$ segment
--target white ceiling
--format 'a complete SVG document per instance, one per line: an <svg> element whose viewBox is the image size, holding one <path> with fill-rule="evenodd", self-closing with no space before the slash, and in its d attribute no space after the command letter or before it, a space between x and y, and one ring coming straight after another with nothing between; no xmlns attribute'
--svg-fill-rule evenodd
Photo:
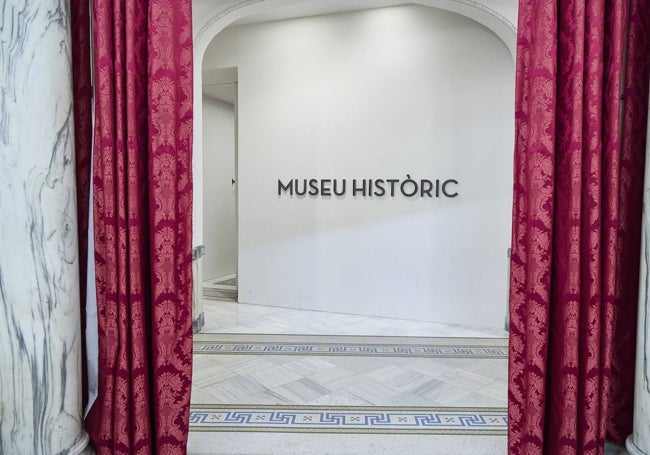
<svg viewBox="0 0 650 455"><path fill-rule="evenodd" d="M203 95L232 104L236 104L237 93L238 73L237 68L219 68L219 69L202 70L202 79L203 85L202 87Z"/></svg>

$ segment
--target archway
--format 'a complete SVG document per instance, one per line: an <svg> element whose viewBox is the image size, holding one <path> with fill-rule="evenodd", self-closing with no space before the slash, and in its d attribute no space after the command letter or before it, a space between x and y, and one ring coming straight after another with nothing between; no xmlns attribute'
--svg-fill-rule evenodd
<svg viewBox="0 0 650 455"><path fill-rule="evenodd" d="M207 14L199 14L203 18L202 25L197 26L195 47L197 56L197 61L201 61L207 47L214 36L230 24L250 15L268 14L287 5L303 5L312 11L315 6L317 10L322 2L314 1L290 2L279 0L265 0L267 1L241 2L227 9L215 10ZM464 16L476 20L487 27L501 39L512 55L514 51L515 29L511 22L501 13L477 2L451 1L444 2L427 0L416 3L420 5L430 6L448 11L459 12ZM199 104L195 106L195 187L200 189L201 185L200 181L202 164L202 124L200 98L201 94L202 74L198 65L195 69L195 98L199 96ZM203 235L201 209L202 205L201 191L195 191L195 221L194 232L195 244L201 244ZM363 5L355 3L354 10L365 7L376 6L394 5L396 2L376 0L374 1L362 1ZM323 12L331 12L332 8L336 10L341 5L333 5L334 2L327 2L328 9ZM294 15L300 16L300 12L293 11ZM513 11L503 13L516 14ZM406 2L397 2L401 4Z"/></svg>
<svg viewBox="0 0 650 455"><path fill-rule="evenodd" d="M238 412L257 412L262 409L250 403L264 403L264 412L298 412L293 408L287 408L287 404L297 404L308 410L316 419L322 410L319 406L334 406L341 415L352 412L350 406L372 406L371 412L383 412L381 406L397 405L405 413L413 412L412 406L440 406L451 412L479 412L470 408L491 407L501 436L505 430L506 358L507 352L505 339L443 339L443 335L417 339L411 338L350 336L346 338L333 336L271 336L258 334L279 332L265 332L229 334L225 330L212 335L206 331L195 338L197 373L194 406L218 414L235 408ZM264 2L250 2L238 9L224 10L211 26L250 7L249 13ZM490 14L473 4L462 3L477 14L494 19L499 16ZM501 67L511 57L491 34L484 30L497 44L502 54ZM250 84L250 69L244 70L240 67L241 84ZM266 119L274 113L267 111L257 117ZM394 360L380 357L386 353L397 356ZM507 261L504 247L500 260L504 265ZM269 2L268 13L272 6L291 2ZM510 172L511 165L502 164L502 171ZM501 309L505 312L506 298L503 294ZM333 117L331 111L317 123ZM502 452L504 448L492 448L490 453ZM511 147L504 145L501 150L509 154ZM503 22L502 32L512 30ZM499 211L505 223L509 215ZM265 74L264 69L256 68L257 74ZM286 32L287 37L304 36ZM278 167L268 173L277 176ZM269 182L265 180L263 188L269 189ZM335 208L342 206L345 201L338 201ZM409 166L398 166L401 173ZM321 100L326 100L328 95L321 93ZM307 5L316 2L293 2ZM477 116L473 124L482 123ZM375 144L364 149L375 150ZM277 116L285 118L285 110ZM278 101L265 99L273 105ZM328 103L315 102L321 107ZM322 133L318 137L332 137ZM267 166L271 163L261 157Z"/></svg>

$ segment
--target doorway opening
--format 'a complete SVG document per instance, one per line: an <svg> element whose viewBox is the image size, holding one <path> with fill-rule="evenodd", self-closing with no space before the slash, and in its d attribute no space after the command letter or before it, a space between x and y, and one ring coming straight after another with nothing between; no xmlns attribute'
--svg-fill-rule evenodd
<svg viewBox="0 0 650 455"><path fill-rule="evenodd" d="M263 332L320 330L331 335L344 325L358 326L359 317L371 320L377 334L423 336L441 333L416 328L441 324L491 329L474 333L505 335L503 330L506 310L511 196L513 71L511 57L500 39L471 19L426 6L403 6L281 20L261 15L230 25L207 48L203 62L204 113L203 124L203 241L207 248L203 266L204 296L246 304L229 307L215 319L251 318L231 330L207 323L207 331ZM388 182L395 178L417 183L453 181L459 197L447 198L420 191L414 199L396 191L366 194L366 182ZM238 87L240 77L246 78L245 90L237 91L231 109L233 119L219 125L208 90ZM215 234L220 222L229 219L216 213L228 206L235 207L238 226L230 243L237 266L217 268L230 254L219 244L228 236ZM235 163L223 162L220 169L234 169L238 176L222 175L217 180L213 161L224 154L211 150L225 135L231 143L221 148L235 147ZM347 196L299 192L306 181L327 185L335 180L349 184ZM232 184L233 202L220 203L215 181ZM291 329L280 325L294 316L303 321ZM235 125L238 133L220 132L224 124ZM295 194L280 193L289 183L296 184Z"/></svg>
<svg viewBox="0 0 650 455"><path fill-rule="evenodd" d="M236 67L207 70L203 75L203 175L203 233L209 240L203 260L203 282L202 293L205 298L237 303L238 297L238 138L237 130L238 104L238 73Z"/></svg>
<svg viewBox="0 0 650 455"><path fill-rule="evenodd" d="M193 431L189 439L212 444L235 426L242 431L321 432L341 440L345 432L391 433L382 443L399 441L399 453L418 453L406 437L393 436L415 422L446 422L440 411L490 423L491 428L468 439L462 428L411 426L407 431L438 440L442 432L473 453L503 453L506 446L507 335L503 328L507 291L512 169L512 116L514 76L512 57L499 37L466 17L420 5L350 11L353 5L388 6L382 0L321 2L308 0L281 8L266 0L250 8L267 12L251 16L236 8L215 15L217 22L232 12L239 19L203 48L203 83L212 81L208 72L238 67L237 127L238 133L238 302L205 299L206 327L194 338ZM374 195L355 189L373 179L458 180L458 198L407 197L402 194ZM306 178L327 187L334 178L349 185L345 195L299 193ZM265 434L259 436L270 453L288 453L289 436L269 444ZM203 119L204 139L217 126ZM233 453L249 453L238 436ZM327 421L333 412L342 419L334 429ZM294 194L282 192L278 182L294 185ZM199 240L210 252L212 239L205 233ZM211 207L210 194L203 193L204 207ZM204 158L203 179L211 178ZM374 422L389 422L388 426L371 428ZM249 418L228 421L233 414ZM426 440L428 454L433 440Z"/></svg>

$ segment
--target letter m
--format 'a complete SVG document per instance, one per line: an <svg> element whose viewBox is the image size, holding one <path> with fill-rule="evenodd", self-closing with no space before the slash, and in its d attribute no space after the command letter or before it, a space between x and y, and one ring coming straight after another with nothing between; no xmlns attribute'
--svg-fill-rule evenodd
<svg viewBox="0 0 650 455"><path fill-rule="evenodd" d="M282 183L280 179L278 179L278 196L281 196L283 192L289 192L290 195L293 195L294 190L293 189L293 180L289 180L291 181L286 185Z"/></svg>

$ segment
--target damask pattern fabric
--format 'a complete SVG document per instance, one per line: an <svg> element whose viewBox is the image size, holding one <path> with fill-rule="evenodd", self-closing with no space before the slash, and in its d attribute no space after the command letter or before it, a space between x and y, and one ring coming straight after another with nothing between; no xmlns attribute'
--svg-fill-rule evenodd
<svg viewBox="0 0 650 455"><path fill-rule="evenodd" d="M607 427L609 439L621 442L632 432L633 423L634 377L636 328L638 310L637 305L629 304L638 300L643 200L637 196L643 192L644 182L642 171L645 166L644 154L646 137L650 65L650 1L635 1L630 3L627 47L626 80L623 111L620 186L619 201L629 201L619 206L619 249L617 253L617 269L619 273L616 290L616 315L612 351L612 376L618 380L612 381Z"/></svg>
<svg viewBox="0 0 650 455"><path fill-rule="evenodd" d="M646 0L631 0L630 4L637 17L630 22L628 60L627 88L634 86L646 104L626 106L625 127L620 131L620 114L627 36L628 0L521 0L519 10L516 104L516 134L510 310L509 411L509 454L602 454L606 434L620 442L631 432L632 398L630 391L633 382L644 152L644 140L630 138L645 137L645 118L647 111L648 56L647 35L650 23ZM646 89L639 91L639 81L645 80Z"/></svg>
<svg viewBox="0 0 650 455"><path fill-rule="evenodd" d="M192 146L192 63L191 0L93 0L93 19L95 100L95 129L93 170L95 249L99 342L99 395L85 420L96 454L186 454L192 363L191 276Z"/></svg>

